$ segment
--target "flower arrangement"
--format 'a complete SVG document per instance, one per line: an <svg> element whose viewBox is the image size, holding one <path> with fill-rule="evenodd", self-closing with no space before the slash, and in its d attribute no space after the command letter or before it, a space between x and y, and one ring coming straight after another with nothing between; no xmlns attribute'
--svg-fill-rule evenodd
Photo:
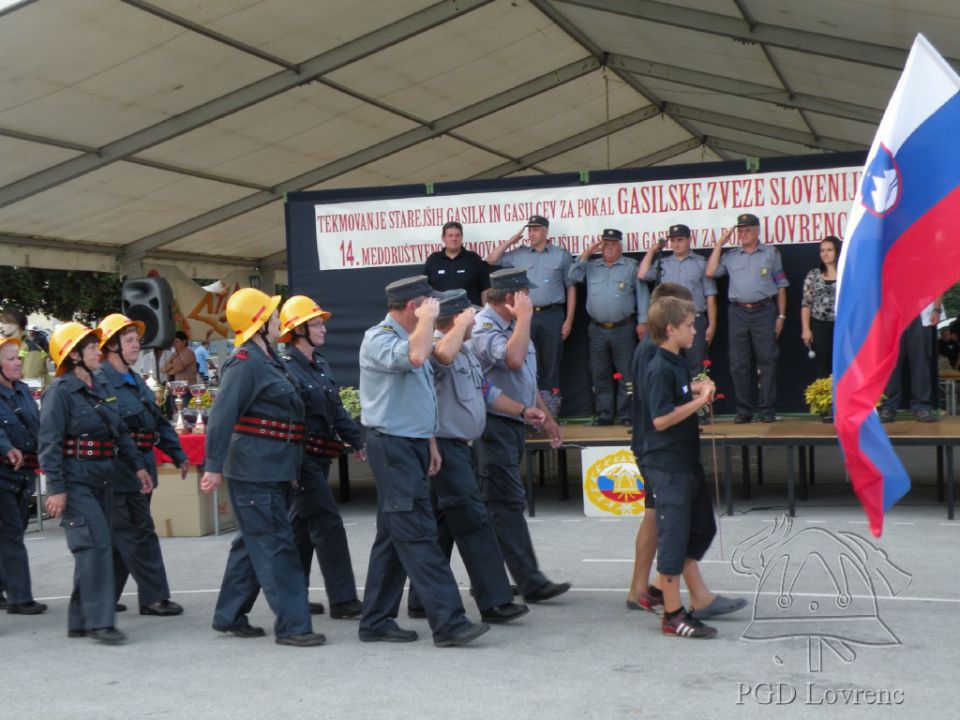
<svg viewBox="0 0 960 720"><path fill-rule="evenodd" d="M352 386L344 386L339 389L339 396L344 407L350 416L355 419L360 417L361 411L361 406L359 393L358 389Z"/></svg>
<svg viewBox="0 0 960 720"><path fill-rule="evenodd" d="M832 375L828 377L817 379L806 388L804 394L805 401L808 405L812 414L827 415L832 412L832 398L833 384Z"/></svg>

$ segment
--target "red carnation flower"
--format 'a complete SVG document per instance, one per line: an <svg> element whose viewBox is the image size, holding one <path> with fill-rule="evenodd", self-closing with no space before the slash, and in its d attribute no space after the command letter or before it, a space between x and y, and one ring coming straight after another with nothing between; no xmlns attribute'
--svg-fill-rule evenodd
<svg viewBox="0 0 960 720"><path fill-rule="evenodd" d="M618 381L622 379L623 377L622 373L618 372L617 372L612 375L613 379Z"/></svg>
<svg viewBox="0 0 960 720"><path fill-rule="evenodd" d="M559 387L556 387L552 388L552 394L555 395L559 395L560 393L560 389Z"/></svg>
<svg viewBox="0 0 960 720"><path fill-rule="evenodd" d="M712 361L708 359L704 359L703 364L704 368L708 368L712 366Z"/></svg>
<svg viewBox="0 0 960 720"><path fill-rule="evenodd" d="M725 399L725 395L722 393L716 393L714 397L716 400L720 400Z"/></svg>

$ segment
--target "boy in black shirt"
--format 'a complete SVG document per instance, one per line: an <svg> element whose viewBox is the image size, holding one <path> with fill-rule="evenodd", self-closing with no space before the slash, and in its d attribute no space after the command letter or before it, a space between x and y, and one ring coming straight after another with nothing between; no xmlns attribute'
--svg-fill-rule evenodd
<svg viewBox="0 0 960 720"><path fill-rule="evenodd" d="M656 494L658 556L657 565L664 606L661 626L663 634L691 638L708 638L716 636L716 629L706 625L683 607L680 598L679 579L684 570L692 570L707 551L716 531L713 510L700 461L698 410L711 401L715 390L713 382L707 379L693 386L687 365L680 357L681 350L692 346L695 335L695 309L691 302L667 297L653 303L648 318L648 330L659 349L646 368L643 389L643 427L644 449L642 462ZM726 603L727 599L716 596L713 602ZM713 607L712 602L705 610L709 616ZM733 601L741 607L743 601Z"/></svg>

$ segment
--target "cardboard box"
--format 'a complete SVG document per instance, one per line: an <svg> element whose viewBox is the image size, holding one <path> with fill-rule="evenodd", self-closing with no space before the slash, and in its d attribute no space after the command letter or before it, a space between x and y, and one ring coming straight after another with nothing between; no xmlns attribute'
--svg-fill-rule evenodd
<svg viewBox="0 0 960 720"><path fill-rule="evenodd" d="M214 530L214 496L202 493L199 488L200 472L190 473L186 479L181 479L179 471L171 465L164 465L159 468L158 487L154 490L151 507L157 534L162 537L197 537L212 534ZM225 483L220 488L216 510L221 532L237 528Z"/></svg>

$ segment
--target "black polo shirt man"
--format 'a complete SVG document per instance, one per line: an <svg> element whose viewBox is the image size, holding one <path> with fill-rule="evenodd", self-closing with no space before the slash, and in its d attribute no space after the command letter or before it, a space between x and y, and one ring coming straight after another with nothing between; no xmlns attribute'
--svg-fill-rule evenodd
<svg viewBox="0 0 960 720"><path fill-rule="evenodd" d="M438 291L465 289L470 300L474 305L482 305L482 293L489 288L489 267L478 254L464 248L462 225L458 222L448 222L443 226L442 237L444 249L430 254L424 266L424 274L427 275L429 284Z"/></svg>

